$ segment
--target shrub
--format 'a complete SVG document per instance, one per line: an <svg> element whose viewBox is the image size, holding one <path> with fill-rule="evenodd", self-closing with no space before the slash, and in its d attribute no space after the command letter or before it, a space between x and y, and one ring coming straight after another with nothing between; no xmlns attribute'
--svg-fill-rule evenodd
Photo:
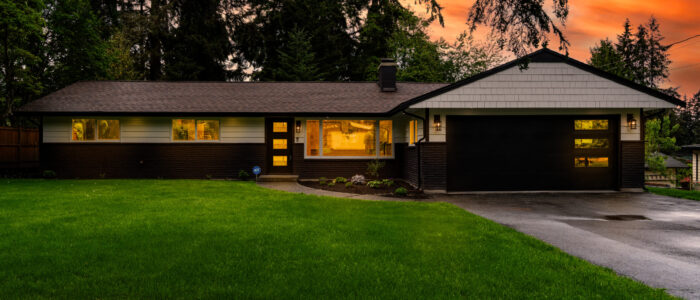
<svg viewBox="0 0 700 300"><path fill-rule="evenodd" d="M394 185L394 181L390 179L385 179L383 180L382 181L383 185L384 185L389 188L390 188Z"/></svg>
<svg viewBox="0 0 700 300"><path fill-rule="evenodd" d="M335 184L335 182L333 181L328 181L327 186L334 186Z"/></svg>
<svg viewBox="0 0 700 300"><path fill-rule="evenodd" d="M380 177L379 176L379 173L384 166L385 166L385 162L375 159L367 164L367 174L376 178Z"/></svg>
<svg viewBox="0 0 700 300"><path fill-rule="evenodd" d="M238 173L238 178L241 180L247 180L250 176L246 171L241 169Z"/></svg>
<svg viewBox="0 0 700 300"><path fill-rule="evenodd" d="M354 175L350 180L352 183L358 185L365 184L366 180L364 176L362 175L356 174L358 175Z"/></svg>
<svg viewBox="0 0 700 300"><path fill-rule="evenodd" d="M56 172L52 170L44 170L42 174L43 178L52 179L52 178L56 178L57 176Z"/></svg>
<svg viewBox="0 0 700 300"><path fill-rule="evenodd" d="M398 187L394 192L395 195L400 196L406 196L408 194L408 190L407 189L403 187Z"/></svg>
<svg viewBox="0 0 700 300"><path fill-rule="evenodd" d="M346 188L351 188L353 185L353 183L351 182L346 182L345 185Z"/></svg>
<svg viewBox="0 0 700 300"><path fill-rule="evenodd" d="M346 183L348 180L346 178L342 177L339 177L335 178L334 182L339 183Z"/></svg>
<svg viewBox="0 0 700 300"><path fill-rule="evenodd" d="M320 177L319 180L319 184L324 185L327 183L328 183L328 179L325 177Z"/></svg>
<svg viewBox="0 0 700 300"><path fill-rule="evenodd" d="M376 180L372 180L374 181L369 181L367 184L368 187L373 188L381 188L383 184L382 181Z"/></svg>

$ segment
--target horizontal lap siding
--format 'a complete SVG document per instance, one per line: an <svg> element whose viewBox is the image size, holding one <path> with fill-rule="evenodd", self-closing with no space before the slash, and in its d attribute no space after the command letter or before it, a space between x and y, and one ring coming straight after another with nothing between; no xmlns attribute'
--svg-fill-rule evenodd
<svg viewBox="0 0 700 300"><path fill-rule="evenodd" d="M349 178L356 174L366 175L367 171L367 165L373 159L304 159L304 146L300 143L295 143L293 157L293 172L303 179L316 179L322 177L332 178L341 176ZM383 159L387 163L380 173L380 177L385 178L400 178L402 173L401 162L403 153L397 151L395 159ZM400 148L397 144L397 149Z"/></svg>
<svg viewBox="0 0 700 300"><path fill-rule="evenodd" d="M424 185L424 190L446 190L447 174L447 143L425 143L421 145L422 169Z"/></svg>
<svg viewBox="0 0 700 300"><path fill-rule="evenodd" d="M237 177L238 171L242 169L250 173L253 166L258 165L264 168L264 162L265 148L264 144L156 144L96 144L43 144L41 153L43 169L54 170L60 178L98 178L103 176L107 178L204 178L209 175L215 178L230 178Z"/></svg>
<svg viewBox="0 0 700 300"><path fill-rule="evenodd" d="M644 184L644 141L624 141L620 143L621 188L642 188Z"/></svg>
<svg viewBox="0 0 700 300"><path fill-rule="evenodd" d="M404 152L403 159L403 168L402 177L408 182L415 186L419 185L418 184L418 164L417 149L414 145L409 147L407 144L402 144L402 148Z"/></svg>

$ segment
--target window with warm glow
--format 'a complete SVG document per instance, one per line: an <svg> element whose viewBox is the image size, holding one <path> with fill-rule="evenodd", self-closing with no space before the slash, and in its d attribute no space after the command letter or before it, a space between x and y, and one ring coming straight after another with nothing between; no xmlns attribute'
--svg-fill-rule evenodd
<svg viewBox="0 0 700 300"><path fill-rule="evenodd" d="M380 120L379 123L379 156L392 156L392 121L388 120Z"/></svg>
<svg viewBox="0 0 700 300"><path fill-rule="evenodd" d="M607 120L574 120L575 130L607 130L609 125Z"/></svg>
<svg viewBox="0 0 700 300"><path fill-rule="evenodd" d="M172 122L172 139L178 141L194 141L196 136L195 125L195 121L190 119L174 119Z"/></svg>
<svg viewBox="0 0 700 300"><path fill-rule="evenodd" d="M575 139L575 148L578 149L607 149L609 146L609 140L607 139Z"/></svg>
<svg viewBox="0 0 700 300"><path fill-rule="evenodd" d="M273 122L273 132L287 132L287 126L288 126L287 122Z"/></svg>
<svg viewBox="0 0 700 300"><path fill-rule="evenodd" d="M308 120L306 127L306 155L310 157L312 156L333 157L391 157L393 154L392 120Z"/></svg>
<svg viewBox="0 0 700 300"><path fill-rule="evenodd" d="M608 167L609 158L607 157L586 157L580 156L574 158L574 166L577 168L589 168L604 167Z"/></svg>
<svg viewBox="0 0 700 300"><path fill-rule="evenodd" d="M219 140L219 120L196 120L197 128L197 140Z"/></svg>
<svg viewBox="0 0 700 300"><path fill-rule="evenodd" d="M316 120L308 120L306 123L306 130L307 136L306 140L307 156L320 156L320 144L319 127L320 121Z"/></svg>
<svg viewBox="0 0 700 300"><path fill-rule="evenodd" d="M95 119L72 119L72 141L90 141L95 140Z"/></svg>
<svg viewBox="0 0 700 300"><path fill-rule="evenodd" d="M273 166L287 166L287 156L273 156Z"/></svg>
<svg viewBox="0 0 700 300"><path fill-rule="evenodd" d="M175 141L193 141L197 140L202 141L218 141L220 136L220 129L219 120L205 120L183 119L172 119L172 139Z"/></svg>
<svg viewBox="0 0 700 300"><path fill-rule="evenodd" d="M273 144L272 142L273 148L274 149L287 149L287 139L273 139Z"/></svg>
<svg viewBox="0 0 700 300"><path fill-rule="evenodd" d="M98 138L102 140L120 140L120 127L119 120L99 120L98 131Z"/></svg>
<svg viewBox="0 0 700 300"><path fill-rule="evenodd" d="M417 120L413 120L409 122L409 143L410 145L414 145L417 141L417 126L418 122Z"/></svg>

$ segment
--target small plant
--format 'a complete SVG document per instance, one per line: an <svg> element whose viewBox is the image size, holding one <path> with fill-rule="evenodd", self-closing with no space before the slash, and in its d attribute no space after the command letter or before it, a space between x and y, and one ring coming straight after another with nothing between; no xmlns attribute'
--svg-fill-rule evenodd
<svg viewBox="0 0 700 300"><path fill-rule="evenodd" d="M346 188L351 188L353 185L353 183L351 182L346 182L345 185Z"/></svg>
<svg viewBox="0 0 700 300"><path fill-rule="evenodd" d="M380 171L384 168L386 162L375 159L367 164L367 174L374 177L378 179Z"/></svg>
<svg viewBox="0 0 700 300"><path fill-rule="evenodd" d="M319 180L319 184L324 185L328 183L328 179L325 177L320 177Z"/></svg>
<svg viewBox="0 0 700 300"><path fill-rule="evenodd" d="M52 170L44 170L42 174L42 176L43 178L52 179L57 177L56 172Z"/></svg>
<svg viewBox="0 0 700 300"><path fill-rule="evenodd" d="M406 196L408 194L408 190L407 189L403 187L398 187L394 192L395 195L400 196Z"/></svg>
<svg viewBox="0 0 700 300"><path fill-rule="evenodd" d="M369 181L367 184L368 187L373 188L381 188L383 185L382 181L376 180L372 180L374 181Z"/></svg>
<svg viewBox="0 0 700 300"><path fill-rule="evenodd" d="M239 179L244 181L247 180L250 176L246 171L241 169L238 173L238 177Z"/></svg>
<svg viewBox="0 0 700 300"><path fill-rule="evenodd" d="M206 174L205 177L206 179L210 180L214 177L210 174Z"/></svg>
<svg viewBox="0 0 700 300"><path fill-rule="evenodd" d="M389 188L390 188L394 185L394 181L390 179L385 179L383 180L382 181L383 185L384 185Z"/></svg>
<svg viewBox="0 0 700 300"><path fill-rule="evenodd" d="M105 179L107 174L103 172L102 173L98 173L100 174L98 175L100 179Z"/></svg>
<svg viewBox="0 0 700 300"><path fill-rule="evenodd" d="M338 177L333 180L337 183L346 183L348 180L346 178L342 177Z"/></svg>
<svg viewBox="0 0 700 300"><path fill-rule="evenodd" d="M365 184L366 180L364 176L358 174L351 177L350 182L353 184L360 185Z"/></svg>
<svg viewBox="0 0 700 300"><path fill-rule="evenodd" d="M326 185L330 187L335 185L335 181L330 181L327 183L328 184Z"/></svg>

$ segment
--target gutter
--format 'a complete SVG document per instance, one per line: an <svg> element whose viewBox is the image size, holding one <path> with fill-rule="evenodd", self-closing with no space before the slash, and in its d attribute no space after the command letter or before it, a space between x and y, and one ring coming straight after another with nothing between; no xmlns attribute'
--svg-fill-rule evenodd
<svg viewBox="0 0 700 300"><path fill-rule="evenodd" d="M422 174L421 151L421 147L420 146L423 141L426 137L426 134L424 133L422 138L415 142L417 152L418 182L418 189L422 191L423 190L422 183ZM425 128L426 124L426 120L425 118L412 113L406 112L404 108L401 112L405 115L406 115L422 120L424 128Z"/></svg>

